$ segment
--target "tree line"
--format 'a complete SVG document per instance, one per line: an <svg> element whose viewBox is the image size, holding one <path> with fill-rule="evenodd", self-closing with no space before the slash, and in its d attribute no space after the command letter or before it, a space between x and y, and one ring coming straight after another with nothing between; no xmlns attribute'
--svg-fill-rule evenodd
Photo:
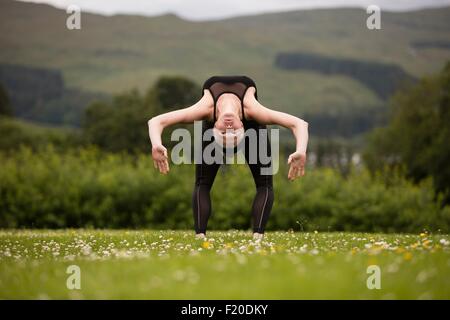
<svg viewBox="0 0 450 320"><path fill-rule="evenodd" d="M450 87L450 62L439 74L421 79L418 83L411 84L398 91L390 101L386 119L387 124L379 127L364 135L363 162L373 174L383 172L389 181L389 170L402 170L406 176L416 183L431 178L437 195L443 194L442 205L450 203L450 169L448 165L450 158ZM200 98L201 89L196 83L183 77L162 77L145 92L141 93L134 89L114 96L110 101L99 101L92 103L86 108L81 121L81 129L64 131L29 129L10 120L5 116L12 113L5 90L0 88L0 111L4 115L0 117L0 149L13 151L22 144L34 147L51 143L62 149L66 149L79 146L95 145L108 152L150 153L150 144L148 136L147 120L158 114L193 104ZM341 157L349 158L352 150L350 146L332 139L324 139L308 150L315 153L318 158L317 166L330 166L326 159L336 159L333 166L345 174L349 172L350 162L342 166ZM163 140L170 150L174 143L170 141L170 130L165 130ZM286 153L292 149L292 143L280 144L281 151ZM185 127L192 130L192 125L179 124L178 127Z"/></svg>

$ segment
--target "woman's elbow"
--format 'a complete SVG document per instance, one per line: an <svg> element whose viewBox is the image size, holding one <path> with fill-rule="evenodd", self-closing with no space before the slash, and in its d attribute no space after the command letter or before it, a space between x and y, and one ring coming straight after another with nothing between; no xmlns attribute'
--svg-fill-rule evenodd
<svg viewBox="0 0 450 320"><path fill-rule="evenodd" d="M296 120L293 126L295 128L303 128L301 127L308 129L308 122L307 122L304 120L300 118L296 118Z"/></svg>
<svg viewBox="0 0 450 320"><path fill-rule="evenodd" d="M158 118L156 117L151 117L153 118L149 119L147 123L148 123L148 129L151 130L158 130L156 129L160 126L160 122Z"/></svg>
<svg viewBox="0 0 450 320"><path fill-rule="evenodd" d="M148 124L149 126L153 126L157 124L160 124L161 123L159 115L157 116L155 116L151 118L148 120Z"/></svg>
<svg viewBox="0 0 450 320"><path fill-rule="evenodd" d="M302 127L308 128L308 124L309 126L308 122L300 118L297 118L297 123L300 124L301 128Z"/></svg>

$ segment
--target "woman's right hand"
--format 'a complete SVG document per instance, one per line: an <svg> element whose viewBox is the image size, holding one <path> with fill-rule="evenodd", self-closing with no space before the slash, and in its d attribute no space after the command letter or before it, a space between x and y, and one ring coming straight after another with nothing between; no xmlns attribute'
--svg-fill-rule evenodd
<svg viewBox="0 0 450 320"><path fill-rule="evenodd" d="M288 179L292 181L296 179L298 177L304 176L305 172L306 155L307 154L296 151L290 155L288 159L288 163L290 167L288 175Z"/></svg>
<svg viewBox="0 0 450 320"><path fill-rule="evenodd" d="M152 156L154 163L154 167L159 170L162 174L167 174L169 171L169 166L168 162L167 149L162 145L152 146Z"/></svg>

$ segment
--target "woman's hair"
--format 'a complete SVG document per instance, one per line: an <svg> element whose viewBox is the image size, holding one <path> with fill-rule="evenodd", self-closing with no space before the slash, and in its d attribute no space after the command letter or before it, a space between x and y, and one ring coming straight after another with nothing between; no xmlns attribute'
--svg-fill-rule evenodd
<svg viewBox="0 0 450 320"><path fill-rule="evenodd" d="M229 129L226 130L225 133L222 132L214 126L213 131L214 138L217 143L221 146L224 147L229 148L237 146L244 137L245 131L243 127L235 130Z"/></svg>

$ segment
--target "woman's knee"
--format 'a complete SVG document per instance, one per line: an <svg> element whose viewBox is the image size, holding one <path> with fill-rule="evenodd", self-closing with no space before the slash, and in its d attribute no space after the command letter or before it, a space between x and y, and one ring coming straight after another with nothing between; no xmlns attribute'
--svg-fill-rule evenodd
<svg viewBox="0 0 450 320"><path fill-rule="evenodd" d="M254 180L256 188L266 188L266 187L272 190L273 188L273 176L271 175L260 175L256 177L255 176Z"/></svg>

